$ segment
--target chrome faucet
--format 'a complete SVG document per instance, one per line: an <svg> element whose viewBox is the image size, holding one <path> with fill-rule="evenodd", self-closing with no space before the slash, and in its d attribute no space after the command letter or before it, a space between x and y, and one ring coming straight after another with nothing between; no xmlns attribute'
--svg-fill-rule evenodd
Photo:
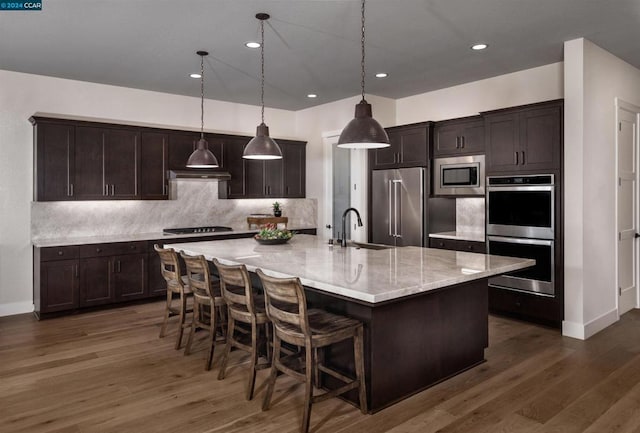
<svg viewBox="0 0 640 433"><path fill-rule="evenodd" d="M351 211L354 211L357 217L357 223L359 227L362 227L363 225L360 214L356 208L351 207L345 210L342 216L342 237L341 244L342 248L347 246L346 233L346 218L347 214Z"/></svg>

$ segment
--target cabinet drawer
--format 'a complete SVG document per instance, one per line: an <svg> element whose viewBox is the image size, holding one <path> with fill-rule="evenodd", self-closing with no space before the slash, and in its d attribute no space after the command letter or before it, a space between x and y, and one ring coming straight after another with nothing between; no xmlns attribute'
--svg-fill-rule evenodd
<svg viewBox="0 0 640 433"><path fill-rule="evenodd" d="M559 311L559 301L555 298L546 297L493 287L490 286L488 291L489 299L489 307L490 311L553 326L558 326L562 320L562 315Z"/></svg>
<svg viewBox="0 0 640 433"><path fill-rule="evenodd" d="M465 251L477 253L486 253L486 244L483 242L449 239L435 238L430 238L429 243L429 247L434 248L445 249L459 251Z"/></svg>
<svg viewBox="0 0 640 433"><path fill-rule="evenodd" d="M74 259L78 258L80 246L66 246L64 247L48 247L40 249L40 261L50 261L57 260Z"/></svg>
<svg viewBox="0 0 640 433"><path fill-rule="evenodd" d="M98 244L82 245L80 248L80 257L102 257L116 255L145 253L147 245L146 241L138 241L136 242L124 242L114 243Z"/></svg>

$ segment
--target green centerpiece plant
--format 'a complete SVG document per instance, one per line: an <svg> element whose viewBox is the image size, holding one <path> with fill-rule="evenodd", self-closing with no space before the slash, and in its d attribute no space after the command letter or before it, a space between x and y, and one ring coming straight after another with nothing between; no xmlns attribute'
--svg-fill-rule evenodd
<svg viewBox="0 0 640 433"><path fill-rule="evenodd" d="M287 241L293 237L293 232L286 229L279 229L276 224L268 224L263 227L260 230L255 236L255 239L260 240L278 240Z"/></svg>

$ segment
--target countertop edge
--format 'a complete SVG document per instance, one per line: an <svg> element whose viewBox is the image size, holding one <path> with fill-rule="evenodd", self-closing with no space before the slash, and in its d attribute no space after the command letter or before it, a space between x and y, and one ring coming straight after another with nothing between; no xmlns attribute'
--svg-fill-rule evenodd
<svg viewBox="0 0 640 433"><path fill-rule="evenodd" d="M168 241L189 238L212 237L235 235L241 235L253 233L258 233L259 229L248 229L244 230L237 230L213 233L174 234L164 234L161 232L155 232L132 234L127 234L91 236L84 236L63 238L36 239L31 241L32 246L38 248L57 247L81 245L124 242L147 241ZM289 229L290 231L303 230L317 230L317 227L295 227Z"/></svg>

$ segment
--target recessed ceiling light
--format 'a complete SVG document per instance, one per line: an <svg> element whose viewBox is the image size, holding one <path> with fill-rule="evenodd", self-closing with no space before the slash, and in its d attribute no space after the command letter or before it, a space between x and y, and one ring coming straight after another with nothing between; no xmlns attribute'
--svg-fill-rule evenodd
<svg viewBox="0 0 640 433"><path fill-rule="evenodd" d="M201 78L201 74L197 73L193 73L189 75L191 76L189 77L193 78L197 78L197 79Z"/></svg>
<svg viewBox="0 0 640 433"><path fill-rule="evenodd" d="M375 76L377 78L384 78L388 77L388 74L383 72L379 73L376 73Z"/></svg>
<svg viewBox="0 0 640 433"><path fill-rule="evenodd" d="M260 43L251 41L245 43L245 46L249 48L259 48L261 46Z"/></svg>
<svg viewBox="0 0 640 433"><path fill-rule="evenodd" d="M476 44L471 47L472 50L476 50L477 51L486 49L488 46L489 45L482 43L478 43L480 44Z"/></svg>
<svg viewBox="0 0 640 433"><path fill-rule="evenodd" d="M310 93L312 94L308 94L307 97L310 98L317 98L317 94Z"/></svg>

